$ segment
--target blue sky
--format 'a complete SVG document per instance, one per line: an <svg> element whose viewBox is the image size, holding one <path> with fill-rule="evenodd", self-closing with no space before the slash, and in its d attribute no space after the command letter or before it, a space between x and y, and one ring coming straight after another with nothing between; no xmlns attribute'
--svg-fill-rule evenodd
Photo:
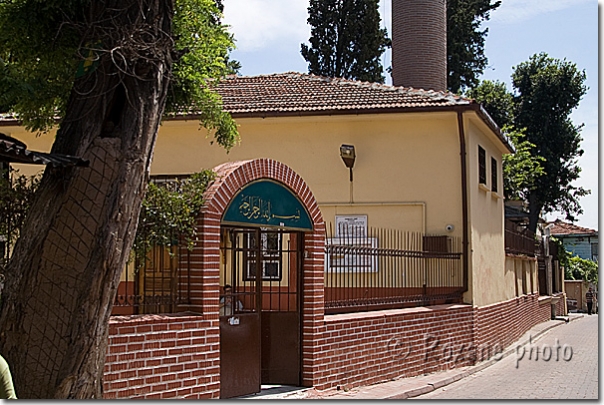
<svg viewBox="0 0 604 405"><path fill-rule="evenodd" d="M528 60L534 53L547 52L551 57L569 60L586 72L589 90L572 116L573 123L585 125L582 131L584 155L578 160L582 170L581 177L575 184L592 190L590 195L580 200L585 213L577 218L576 224L598 230L598 34L598 22L599 6L597 0L503 0L501 6L491 14L491 19L482 26L489 29L485 47L485 54L489 60L489 65L480 79L498 80L506 83L511 91L510 77L514 66ZM291 71L307 72L307 64L300 54L300 43L308 43L311 28L306 24L308 0L224 0L225 10L224 22L230 26L236 40L237 48L231 56L242 63L241 75L267 74ZM379 0L383 27L391 32L391 20L390 16L391 0ZM386 52L381 61L385 67L390 66L390 52ZM550 220L564 216L553 214L546 217ZM392 81L387 77L387 84Z"/></svg>

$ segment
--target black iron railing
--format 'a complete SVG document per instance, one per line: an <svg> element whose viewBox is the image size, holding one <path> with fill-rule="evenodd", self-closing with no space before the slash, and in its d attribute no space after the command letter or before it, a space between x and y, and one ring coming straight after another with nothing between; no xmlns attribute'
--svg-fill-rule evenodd
<svg viewBox="0 0 604 405"><path fill-rule="evenodd" d="M460 302L463 291L463 276L461 262L461 244L458 238L447 236L433 236L395 230L377 229L349 229L336 232L329 230L326 238L325 257L325 313L352 312L402 307L431 305L442 303Z"/></svg>
<svg viewBox="0 0 604 405"><path fill-rule="evenodd" d="M535 257L537 252L539 242L535 237L533 232L526 228L519 227L514 223L512 221L506 220L505 225L505 245L506 253Z"/></svg>

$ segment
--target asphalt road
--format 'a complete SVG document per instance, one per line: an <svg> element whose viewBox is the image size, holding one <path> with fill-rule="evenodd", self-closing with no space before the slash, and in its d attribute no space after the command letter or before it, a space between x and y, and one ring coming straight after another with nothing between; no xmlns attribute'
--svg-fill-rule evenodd
<svg viewBox="0 0 604 405"><path fill-rule="evenodd" d="M524 346L516 347L515 352L483 370L454 383L412 399L598 399L598 315L586 316L555 328L541 336L538 340Z"/></svg>

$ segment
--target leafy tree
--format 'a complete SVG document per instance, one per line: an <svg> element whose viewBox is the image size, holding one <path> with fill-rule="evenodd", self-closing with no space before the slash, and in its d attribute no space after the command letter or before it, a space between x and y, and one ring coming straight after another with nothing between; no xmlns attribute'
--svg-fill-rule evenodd
<svg viewBox="0 0 604 405"><path fill-rule="evenodd" d="M475 87L478 83L478 78L487 66L488 60L484 54L484 42L489 29L479 30L481 23L490 19L490 12L501 6L501 1L485 0L447 0L447 62L448 74L447 85L449 90L455 93L459 93L465 89Z"/></svg>
<svg viewBox="0 0 604 405"><path fill-rule="evenodd" d="M507 198L521 198L529 204L529 229L535 232L540 215L558 210L565 213L568 220L573 221L575 215L583 213L578 199L591 192L571 183L579 178L581 170L576 161L582 155L580 131L583 125L574 125L570 118L571 112L576 108L587 89L584 84L586 74L578 70L575 64L564 60L554 59L543 53L533 55L528 61L515 66L512 76L514 93L508 93L504 83L485 81L475 88L467 90L467 95L476 99L505 131L516 149L516 154L504 158L504 184Z"/></svg>
<svg viewBox="0 0 604 405"><path fill-rule="evenodd" d="M220 13L214 0L14 0L0 2L0 107L16 112L28 129L46 131L58 122L59 128L51 151L80 157L90 162L89 167L46 168L6 270L6 279L0 306L0 352L9 361L19 398L100 398L108 331L108 322L120 278L133 242L160 120L165 114L198 113L203 125L214 133L216 141L228 148L236 141L237 133L234 121L221 107L220 98L212 91L212 83L230 71L226 57L233 45L232 37L220 23Z"/></svg>
<svg viewBox="0 0 604 405"><path fill-rule="evenodd" d="M467 91L466 95L474 99L480 103L494 120L502 129L515 149L515 153L503 155L503 162L504 194L506 199L521 200L526 200L530 191L534 190L539 184L539 180L544 173L543 164L545 159L535 154L534 149L535 145L526 140L525 129L518 130L514 126L514 97L507 89L504 82L484 80L476 87Z"/></svg>
<svg viewBox="0 0 604 405"><path fill-rule="evenodd" d="M581 139L580 134L582 125L574 125L569 116L577 106L587 90L584 84L586 76L584 71L579 71L574 63L549 57L546 53L532 55L529 60L513 68L512 80L515 91L514 99L515 111L514 123L516 128L526 128L526 140L535 145L532 149L533 153L544 158L543 166L545 172L539 181L539 186L528 192L527 198L529 205L529 228L534 231L541 215L558 210L566 214L566 220L574 221L574 216L583 212L579 202L580 197L587 195L591 191L571 185L573 181L579 178L581 170L576 160L584 153L580 146Z"/></svg>
<svg viewBox="0 0 604 405"><path fill-rule="evenodd" d="M504 127L504 131L516 151L512 154L504 155L502 159L504 183L504 194L506 199L526 201L528 195L540 186L540 182L545 173L543 166L545 161L543 157L534 154L533 149L535 145L526 140L524 131L517 131L510 127Z"/></svg>
<svg viewBox="0 0 604 405"><path fill-rule="evenodd" d="M324 76L383 83L385 79L383 75L383 68L380 61L380 57L391 44L387 36L387 31L380 28L379 0L310 0L308 23L311 25L310 47L305 44L301 44L301 54L309 64L309 73Z"/></svg>
<svg viewBox="0 0 604 405"><path fill-rule="evenodd" d="M582 258L573 254L565 249L562 241L552 236L551 239L557 246L559 264L564 268L565 280L583 280L589 283L598 284L598 262L591 260Z"/></svg>
<svg viewBox="0 0 604 405"><path fill-rule="evenodd" d="M204 202L202 196L209 183L215 179L215 172L205 170L183 179L178 179L163 183L150 182L148 186L139 217L139 224L132 249L137 263L143 263L145 257L154 245L169 247L184 242L192 250L196 236L196 220Z"/></svg>
<svg viewBox="0 0 604 405"><path fill-rule="evenodd" d="M483 80L477 86L467 89L465 95L474 99L482 105L500 128L508 127L514 124L514 102L513 95L507 89L505 83L498 81Z"/></svg>

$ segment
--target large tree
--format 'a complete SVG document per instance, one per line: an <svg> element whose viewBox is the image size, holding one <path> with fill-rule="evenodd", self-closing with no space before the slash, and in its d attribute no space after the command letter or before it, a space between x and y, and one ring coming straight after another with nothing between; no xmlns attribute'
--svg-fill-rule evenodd
<svg viewBox="0 0 604 405"><path fill-rule="evenodd" d="M488 60L484 53L484 44L488 29L480 30L481 24L490 19L490 12L501 6L501 1L485 0L447 0L447 65L448 73L447 86L450 91L458 93L467 88L475 87L479 82L478 78L487 66Z"/></svg>
<svg viewBox="0 0 604 405"><path fill-rule="evenodd" d="M565 214L568 220L574 221L575 216L583 212L579 202L580 197L587 195L589 191L571 184L580 177L581 170L577 160L584 153L580 146L582 124L576 126L571 120L570 115L587 91L585 84L586 76L584 71L579 71L576 65L570 61L551 58L545 52L531 56L529 60L513 68L512 81L516 93L514 98L515 108L515 127L526 129L527 140L535 145L534 152L545 159L543 164L545 173L539 182L539 186L528 193L529 213L530 217L529 228L535 230L540 216L557 210Z"/></svg>
<svg viewBox="0 0 604 405"><path fill-rule="evenodd" d="M29 129L45 130L58 121L59 125L52 151L88 159L90 167L46 168L6 270L6 281L0 306L0 352L10 363L18 396L22 398L99 398L102 394L102 380L109 319L118 283L133 241L160 120L165 113L199 113L204 126L213 130L219 143L230 147L236 138L236 128L231 116L222 111L219 97L211 90L211 82L227 73L227 55L232 46L232 37L220 23L220 14L213 0L13 0L0 3L0 83L4 89L0 96L0 107L14 111Z"/></svg>
<svg viewBox="0 0 604 405"><path fill-rule="evenodd" d="M570 116L587 90L584 84L586 76L573 62L551 58L545 52L531 56L529 60L514 67L512 77L513 93L508 92L504 83L485 81L475 88L468 91L467 95L479 101L499 125L503 127L516 147L516 153L504 159L506 197L524 199L529 205L529 228L535 232L540 216L555 211L565 213L568 220L573 221L575 216L582 213L579 199L590 192L572 183L580 177L581 170L577 160L584 153L580 146L582 125L574 125Z"/></svg>
<svg viewBox="0 0 604 405"><path fill-rule="evenodd" d="M310 48L306 43L301 45L301 54L309 64L309 73L324 76L383 83L385 79L380 58L384 52L391 44L385 29L380 28L379 0L311 0L308 8L309 16L307 21L311 26Z"/></svg>

